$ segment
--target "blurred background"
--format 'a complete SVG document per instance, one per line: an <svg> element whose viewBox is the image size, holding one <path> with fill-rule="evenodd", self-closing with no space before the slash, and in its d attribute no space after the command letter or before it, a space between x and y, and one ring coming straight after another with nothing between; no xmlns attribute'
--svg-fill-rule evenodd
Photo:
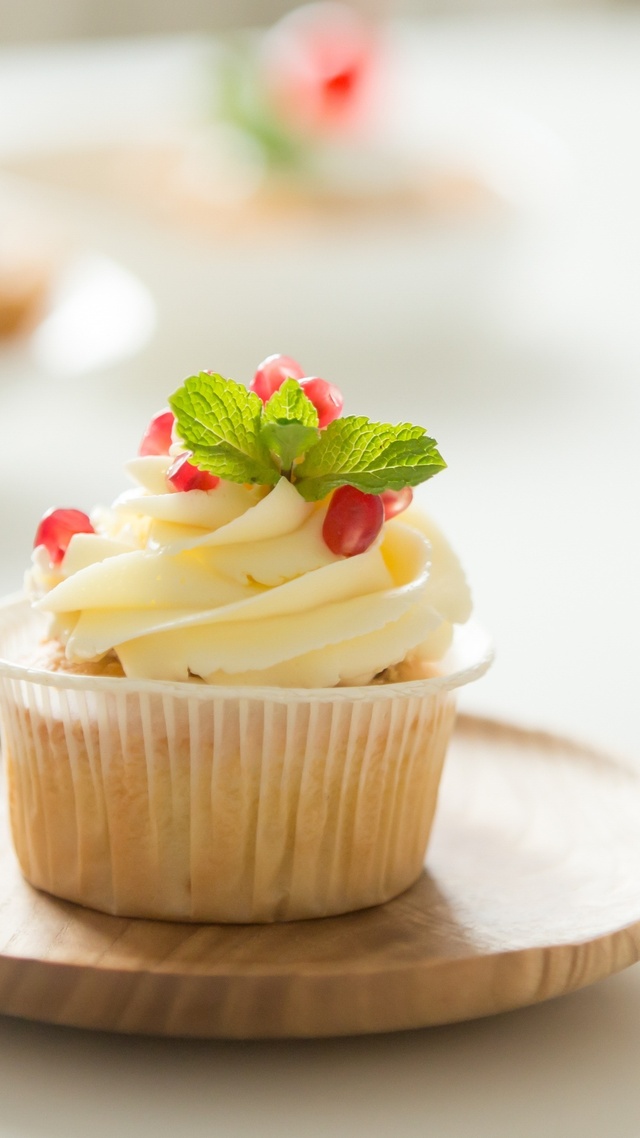
<svg viewBox="0 0 640 1138"><path fill-rule="evenodd" d="M5 594L19 589L39 516L53 504L88 509L123 490L122 461L134 454L147 421L188 373L210 367L247 383L264 355L282 351L344 390L347 411L420 422L437 438L450 468L420 491L421 502L441 522L469 572L478 616L495 637L499 656L490 675L465 697L464 706L521 722L546 725L640 758L635 692L636 648L640 631L637 420L640 365L640 9L636 3L516 0L381 0L351 5L352 31L331 32L327 75L314 54L316 32L282 19L296 5L264 0L93 3L86 0L0 0L0 517L0 586ZM355 57L342 61L345 36ZM296 63L312 60L302 81Z"/></svg>
<svg viewBox="0 0 640 1138"><path fill-rule="evenodd" d="M17 40L49 38L174 33L186 31L212 31L250 25L269 25L295 6L285 0L186 0L178 5L171 0L111 0L108 6L93 0L59 0L53 5L47 0L25 0L19 5L2 0L0 12L3 39ZM585 8L585 0L356 0L352 7L376 19L410 16L416 17L476 13L542 11Z"/></svg>

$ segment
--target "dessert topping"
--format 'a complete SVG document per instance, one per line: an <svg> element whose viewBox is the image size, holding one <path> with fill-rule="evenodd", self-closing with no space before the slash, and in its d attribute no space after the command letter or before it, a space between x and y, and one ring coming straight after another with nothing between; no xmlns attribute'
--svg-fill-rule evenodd
<svg viewBox="0 0 640 1138"><path fill-rule="evenodd" d="M167 455L172 444L172 433L174 422L174 416L171 410L164 409L152 417L141 441L138 454L142 456L155 455Z"/></svg>
<svg viewBox="0 0 640 1138"><path fill-rule="evenodd" d="M266 358L259 366L249 387L255 393L266 403L288 378L297 379L305 394L317 410L319 419L318 426L322 429L341 414L344 400L341 391L335 386L318 377L306 377L303 369L299 363L287 355L275 354Z"/></svg>
<svg viewBox="0 0 640 1138"><path fill-rule="evenodd" d="M306 501L319 501L341 486L352 486L366 494L381 494L388 490L398 491L420 484L442 470L446 464L424 428L405 423L395 425L373 422L364 416L337 417L322 429L316 407L296 378L287 378L266 402L240 383L206 372L189 377L169 401L176 418L176 432L185 447L191 451L196 466L228 481L274 486L284 474Z"/></svg>
<svg viewBox="0 0 640 1138"><path fill-rule="evenodd" d="M34 540L34 548L45 546L52 566L59 565L63 559L72 537L78 533L96 533L88 516L79 510L61 508L47 511L40 522Z"/></svg>
<svg viewBox="0 0 640 1138"><path fill-rule="evenodd" d="M257 157L253 169L262 167L264 177L273 172L308 188L310 176L321 187L325 181L326 151L336 142L366 139L368 123L377 112L376 103L384 92L384 71L381 41L373 26L350 7L335 0L316 2L288 13L263 36L235 36L223 46L218 73L216 109L218 119L231 128L231 136L248 141L251 154Z"/></svg>
<svg viewBox="0 0 640 1138"><path fill-rule="evenodd" d="M446 465L423 427L372 422L363 416L338 417L341 401L319 377L286 377L264 401L256 391L206 371L189 378L171 400L171 409L154 417L140 455L127 466L137 486L91 517L74 510L51 510L40 525L27 586L38 610L48 615L50 633L62 641L70 661L92 660L115 650L127 676L185 681L195 676L209 684L258 683L321 688L367 681L414 652L427 659L439 658L449 642L453 624L468 618L469 596L459 564L434 526L412 509L405 525L390 520L411 502L411 487L431 477Z"/></svg>
<svg viewBox="0 0 640 1138"><path fill-rule="evenodd" d="M335 386L318 377L309 377L301 380L300 386L317 410L320 430L324 428L341 415L344 400L341 391Z"/></svg>
<svg viewBox="0 0 640 1138"><path fill-rule="evenodd" d="M305 373L301 366L292 358L281 354L272 354L260 363L250 385L250 390L254 392L266 403L288 378L302 379Z"/></svg>
<svg viewBox="0 0 640 1138"><path fill-rule="evenodd" d="M289 127L302 133L325 132L350 125L363 109L375 60L375 43L372 29L360 15L346 5L334 1L306 4L291 12L270 30L264 41L262 55L265 88L275 110Z"/></svg>
<svg viewBox="0 0 640 1138"><path fill-rule="evenodd" d="M333 553L348 557L365 552L372 545L379 533L385 520L384 509L381 496L364 493L352 486L346 485L335 491L329 503L322 530L324 541Z"/></svg>
<svg viewBox="0 0 640 1138"><path fill-rule="evenodd" d="M413 492L411 486L406 486L401 491L386 490L381 495L384 512L385 521L397 516L411 505L413 498Z"/></svg>
<svg viewBox="0 0 640 1138"><path fill-rule="evenodd" d="M206 471L201 470L189 461L192 456L190 451L186 451L177 457L167 471L166 476L168 482L173 490L178 491L202 490L207 491L215 489L219 485L220 479Z"/></svg>

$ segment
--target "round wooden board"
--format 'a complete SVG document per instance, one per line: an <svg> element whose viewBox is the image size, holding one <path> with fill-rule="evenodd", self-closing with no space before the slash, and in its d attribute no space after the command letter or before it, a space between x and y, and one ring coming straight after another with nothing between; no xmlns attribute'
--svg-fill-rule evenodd
<svg viewBox="0 0 640 1138"><path fill-rule="evenodd" d="M407 1029L496 1013L567 993L640 960L640 772L566 740L485 720L461 718L447 762L436 823L425 872L413 888L384 906L337 918L267 926L187 925L109 917L38 893L22 880L12 853L4 813L0 821L0 1012L60 1024L133 1033L220 1038L314 1037Z"/></svg>

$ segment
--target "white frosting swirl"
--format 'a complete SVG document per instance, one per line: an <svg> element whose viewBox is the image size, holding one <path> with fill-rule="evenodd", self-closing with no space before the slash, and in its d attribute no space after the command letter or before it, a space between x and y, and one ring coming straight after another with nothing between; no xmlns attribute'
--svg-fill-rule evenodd
<svg viewBox="0 0 640 1138"><path fill-rule="evenodd" d="M284 477L272 491L222 482L212 491L170 492L165 475L172 458L152 456L132 460L127 469L138 485L93 517L97 533L74 535L58 571L51 571L42 547L36 550L28 584L37 608L51 615L52 632L66 644L66 655L74 662L91 661L115 650L127 677L184 681L195 677L212 684L270 684L299 687L322 687L369 682L376 674L412 655L432 660L447 647L452 623L466 620L470 611L469 593L459 563L439 531L415 507L386 524L367 552L345 559L330 552L321 535L327 503L307 503Z"/></svg>

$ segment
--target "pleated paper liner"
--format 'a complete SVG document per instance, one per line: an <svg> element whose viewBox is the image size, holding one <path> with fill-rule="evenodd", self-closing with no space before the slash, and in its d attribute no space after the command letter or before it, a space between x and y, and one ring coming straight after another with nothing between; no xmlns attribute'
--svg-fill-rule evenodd
<svg viewBox="0 0 640 1138"><path fill-rule="evenodd" d="M455 718L455 689L480 675L491 662L487 639L475 628L463 629L442 674L429 680L343 689L213 688L197 685L77 675L31 669L17 662L37 643L39 620L24 600L13 600L0 609L0 689L13 839L22 871L32 884L56 895L112 914L186 921L261 922L328 916L382 903L406 889L421 872L435 808L442 766Z"/></svg>

